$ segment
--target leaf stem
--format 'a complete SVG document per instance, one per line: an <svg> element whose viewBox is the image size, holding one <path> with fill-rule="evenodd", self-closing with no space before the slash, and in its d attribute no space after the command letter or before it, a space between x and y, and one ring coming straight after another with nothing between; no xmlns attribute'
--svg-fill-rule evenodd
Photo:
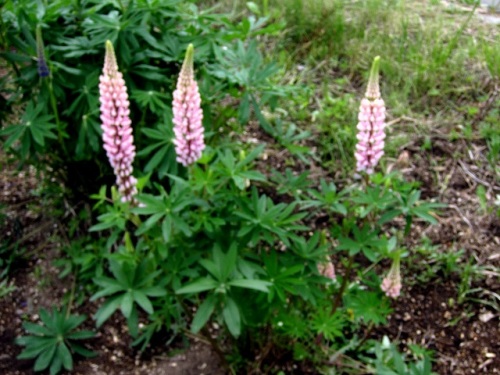
<svg viewBox="0 0 500 375"><path fill-rule="evenodd" d="M63 140L63 135L58 111L57 106L57 101L54 93L52 80L52 76L51 76L48 81L48 86L50 97L51 104L53 112L55 117L58 135L58 139L59 143L60 143L65 155L67 155L67 151L66 146Z"/></svg>
<svg viewBox="0 0 500 375"><path fill-rule="evenodd" d="M369 336L373 330L374 326L373 322L370 322L370 323L367 330L366 331L362 339L357 345L355 349L358 349L368 340Z"/></svg>
<svg viewBox="0 0 500 375"><path fill-rule="evenodd" d="M333 302L332 307L331 315L334 315L337 310L339 306L349 281L354 261L354 257L351 255L349 258L348 264L346 270L340 289L335 298Z"/></svg>
<svg viewBox="0 0 500 375"><path fill-rule="evenodd" d="M222 364L226 369L231 370L231 369L226 359L223 351L215 339L214 340L210 334L205 324L205 326L200 329L203 335L210 344L215 352L216 352L220 359ZM193 320L193 315L187 306L180 298L177 294L176 296L177 300L191 321Z"/></svg>
<svg viewBox="0 0 500 375"><path fill-rule="evenodd" d="M66 319L69 318L71 309L74 301L74 298L76 286L76 282L78 274L78 268L76 268L76 269L73 276L72 287L71 287L69 299L66 310Z"/></svg>
<svg viewBox="0 0 500 375"><path fill-rule="evenodd" d="M122 13L125 13L125 9L126 10L123 4L122 0L117 0L118 3L121 9Z"/></svg>

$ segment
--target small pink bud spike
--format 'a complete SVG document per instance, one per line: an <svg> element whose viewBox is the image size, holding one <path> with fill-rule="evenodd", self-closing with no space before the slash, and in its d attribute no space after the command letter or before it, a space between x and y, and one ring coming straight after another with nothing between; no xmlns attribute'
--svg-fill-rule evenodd
<svg viewBox="0 0 500 375"><path fill-rule="evenodd" d="M102 138L107 155L111 165L117 178L116 182L123 201L135 203L134 197L137 193L136 180L132 175L133 169L132 164L135 157L135 147L133 143L133 139L127 90L122 74L118 71L118 67L114 50L112 43L108 40L106 43L106 51L103 72L100 78L99 90L100 94L101 128L103 132Z"/></svg>
<svg viewBox="0 0 500 375"><path fill-rule="evenodd" d="M402 285L401 283L400 266L400 260L398 255L393 261L389 272L383 280L381 284L381 288L389 298L397 298L400 294L401 289Z"/></svg>
<svg viewBox="0 0 500 375"><path fill-rule="evenodd" d="M322 276L332 279L330 280L335 280L336 277L335 270L334 266L332 262L328 257L324 263L318 263L317 266L318 271Z"/></svg>
<svg viewBox="0 0 500 375"><path fill-rule="evenodd" d="M187 166L195 162L200 158L205 147L204 138L204 129L202 123L203 114L201 107L201 100L197 83L194 79L193 61L194 55L194 48L191 43L187 49L185 58L178 79L176 89L173 94L173 118L175 139L173 140L177 157L177 161L185 166Z"/></svg>
<svg viewBox="0 0 500 375"><path fill-rule="evenodd" d="M355 157L357 161L357 171L360 172L364 171L369 174L372 174L376 165L384 153L385 125L385 104L383 100L380 96L379 79L379 65L380 57L378 56L374 59L372 67L365 97L361 102L358 118L358 123L357 127L358 131Z"/></svg>

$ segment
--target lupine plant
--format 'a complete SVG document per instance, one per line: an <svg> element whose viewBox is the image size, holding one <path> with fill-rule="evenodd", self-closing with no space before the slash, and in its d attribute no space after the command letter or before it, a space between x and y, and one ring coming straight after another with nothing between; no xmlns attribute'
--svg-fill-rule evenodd
<svg viewBox="0 0 500 375"><path fill-rule="evenodd" d="M147 289L159 284L166 294L156 293L137 302L149 315L152 325L142 330L130 325L138 322L131 314L135 297L125 304L125 294L105 299L102 311L95 315L100 325L119 305L129 324L129 329L138 344L147 345L154 332L181 317L172 333L178 333L180 325L196 334L201 332L221 355L231 337L238 351L231 353L241 357L230 365L237 367L246 365L258 357L257 366L264 366L271 352L290 351L296 360L320 361L326 353L341 353L347 346L360 350L366 345L366 338L359 338L358 333L385 322L391 307L383 294L396 299L401 291L400 258L407 254L400 242L408 232L414 217L432 222L436 221L429 213L437 204L419 202L415 184L403 182L395 173L385 175L374 171L383 151L384 108L380 96L377 56L373 66L359 122L360 142L356 154L364 152L360 183L339 190L332 182L321 181L319 191L303 178L302 192L293 192L293 203L276 203L256 188L266 179L251 166L262 150L261 146L247 153L238 142L221 151L208 146L202 158L199 145L203 145L203 130L197 124L201 116L197 91L174 100L174 132L182 141L175 143L179 162L188 168L184 176L169 175L169 189L144 181L142 192L137 195L139 207L131 207L120 202L115 192L111 195L112 206L107 206L94 230L111 229L109 248L114 250L110 257L112 276L101 288L93 299L118 292L111 286L125 283L117 275L134 274L130 270L147 263L148 285L140 286ZM310 218L321 211L330 215L330 227L310 232ZM192 68L193 49L189 46L180 77L189 69L189 87L195 87ZM408 224L401 231L384 229L385 224L402 214ZM226 328L229 336L221 335L216 341L208 331L211 322ZM391 269L386 277L381 277L372 266L392 261ZM196 156L188 159L190 144L185 141L193 128ZM103 203L107 199L104 189L97 198ZM126 225L128 220L135 228Z"/></svg>
<svg viewBox="0 0 500 375"><path fill-rule="evenodd" d="M51 312L41 309L40 314L43 325L26 322L22 326L32 335L19 337L17 343L26 347L18 358L23 359L36 358L34 366L34 371L50 370L50 374L54 375L60 372L63 367L67 370L73 370L73 355L78 354L88 358L96 355L82 345L75 342L77 340L88 339L94 337L95 333L91 331L85 330L76 331L76 328L80 326L85 320L86 316L70 315L63 311L52 310Z"/></svg>
<svg viewBox="0 0 500 375"><path fill-rule="evenodd" d="M205 113L204 124L209 132L206 136L217 136L217 132L242 131L241 125L249 121L249 101L244 92L251 90L253 104L258 108L283 96L288 90L271 82L270 77L276 70L275 64L265 63L254 42L248 43L254 36L274 33L282 28L282 24L267 23L267 18L245 18L235 24L225 14L216 14L199 9L195 1L154 1L134 0L121 3L113 0L106 0L96 4L91 0L78 1L56 0L48 2L34 0L8 1L1 9L0 36L0 57L8 64L7 75L0 80L0 90L6 93L5 118L13 113L20 119L17 123L4 122L0 130L3 148L16 155L23 164L33 164L49 178L62 183L69 199L85 199L102 185L117 179L114 170L100 144L102 132L99 105L99 83L102 72L102 45L109 39L114 45L120 71L130 95L128 99L135 146L139 151L135 163L148 172L154 171L154 179L180 171L172 141L175 136L171 128L165 126L172 116L173 89L179 73L178 67L189 43L195 46L203 84L199 87ZM237 67L248 80L234 80L234 74L226 74L231 67L226 66L230 52L232 66ZM239 110L248 114L230 129L225 125ZM239 105L241 94L245 98ZM233 101L223 101L230 96Z"/></svg>
<svg viewBox="0 0 500 375"><path fill-rule="evenodd" d="M136 0L127 2L55 1L48 5L27 0L16 3L9 1L2 13L2 45L16 48L1 53L11 65L12 81L16 87L9 100L23 112L20 123L4 126L0 133L7 147L22 160L39 165L46 173L55 175L70 189L94 193L96 218L86 238L75 238L77 251L70 245L68 269L80 268L79 282L84 282L93 302L99 305L93 318L99 328L114 314L123 314L135 344L145 351L155 336L166 343L189 331L208 340L224 364L240 374L258 369L268 373L275 358L287 357L299 364L312 364L318 368L339 366L346 361L386 364L369 339L372 328L387 322L391 299L404 292L399 269L408 251L403 244L415 220L437 221L431 212L440 205L421 202L417 184L405 182L397 172L385 173L380 161L384 150L385 106L380 93L378 70L379 58L375 58L365 96L361 103L356 151L358 175L342 187L326 175L316 183L304 174L274 172L271 182L257 165L266 145L251 146L233 133L240 133L253 114L266 133L276 137L279 144L292 151L293 142L308 136L283 131L278 120L273 126L262 112L262 106L273 108L290 89L271 83L277 67L264 62L253 35L275 32L279 26L266 24L267 19L248 18L235 25L225 17L201 11L191 2ZM322 225L315 222L319 214L326 218ZM389 274L381 277L391 263ZM39 68L44 61L48 69Z"/></svg>

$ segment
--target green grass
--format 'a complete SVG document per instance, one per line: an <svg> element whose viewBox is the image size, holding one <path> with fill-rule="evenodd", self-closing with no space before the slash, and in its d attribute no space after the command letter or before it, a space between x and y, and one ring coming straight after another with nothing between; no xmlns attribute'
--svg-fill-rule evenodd
<svg viewBox="0 0 500 375"><path fill-rule="evenodd" d="M446 134L457 127L463 117L468 118L467 108L478 107L485 98L483 91L500 78L500 44L493 42L499 38L491 26L483 25L469 12L452 12L444 8L440 2L416 2L397 0L278 0L272 3L271 13L277 19L284 19L287 25L280 42L269 49L270 58L276 57L276 49L281 51L280 59L286 66L285 81L305 85L309 96L292 99L290 115L295 118L306 118L304 124L316 132L320 145L319 152L326 165L339 169L339 160L346 171L352 168L356 118L360 99L364 93L369 67L374 56L381 55L381 79L382 93L390 113L389 121L395 120L394 129L390 129L386 152L389 156L397 157L397 150L415 137L424 139L436 129ZM298 103L309 102L307 109Z"/></svg>
<svg viewBox="0 0 500 375"><path fill-rule="evenodd" d="M500 29L481 22L475 15L458 7L447 8L439 1L378 0L276 0L269 2L269 15L273 22L284 21L287 25L280 36L264 37L262 43L270 59L279 61L283 74L274 80L283 83L301 86L304 90L282 104L286 119L314 133L318 142L318 153L324 166L343 175L350 174L354 164L353 152L355 140L358 105L365 89L370 65L375 56L381 55L381 90L389 112L389 126L386 147L386 163L397 157L400 149L411 142L430 143L433 133L450 134L453 139L484 139L488 149L488 158L493 169L499 147L498 132L491 129L488 112L483 115L485 124L473 124L476 115L491 98L490 92L500 79ZM249 11L244 0L226 0L217 2L222 9L232 11L235 16ZM255 0L256 4L262 14L264 0ZM498 111L498 105L494 102L487 111Z"/></svg>

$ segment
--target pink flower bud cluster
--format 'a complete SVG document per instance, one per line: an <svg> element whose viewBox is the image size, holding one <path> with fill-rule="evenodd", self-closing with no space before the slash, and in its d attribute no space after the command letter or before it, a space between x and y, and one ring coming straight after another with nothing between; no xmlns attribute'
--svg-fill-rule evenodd
<svg viewBox="0 0 500 375"><path fill-rule="evenodd" d="M388 297L396 298L400 295L401 287L402 289L400 270L400 264L399 257L393 261L390 271L383 280L381 284L381 288L385 293Z"/></svg>
<svg viewBox="0 0 500 375"><path fill-rule="evenodd" d="M192 164L200 158L205 147L204 138L204 129L202 123L203 114L201 108L201 100L197 84L194 79L193 62L194 48L189 44L186 55L177 83L176 89L173 94L173 118L175 139L173 140L177 157L177 161L185 166Z"/></svg>
<svg viewBox="0 0 500 375"><path fill-rule="evenodd" d="M134 202L134 197L137 192L136 184L136 180L132 175L133 169L132 165L135 155L135 147L133 143L133 139L127 90L122 74L119 72L113 47L110 41L106 41L106 52L103 73L100 77L99 89L100 93L101 128L103 132L102 136L105 149L111 165L117 178L116 182L123 201Z"/></svg>
<svg viewBox="0 0 500 375"><path fill-rule="evenodd" d="M317 264L318 271L322 276L332 279L330 280L335 280L336 277L335 270L334 266L331 260L327 259L326 262Z"/></svg>
<svg viewBox="0 0 500 375"><path fill-rule="evenodd" d="M378 71L379 57L376 57L373 64L369 82L365 97L361 102L358 118L358 123L357 127L358 131L357 137L358 141L356 148L355 157L357 161L357 172L364 171L369 174L373 173L375 167L384 153L385 125L386 110L384 101L380 97L380 92L378 80Z"/></svg>

